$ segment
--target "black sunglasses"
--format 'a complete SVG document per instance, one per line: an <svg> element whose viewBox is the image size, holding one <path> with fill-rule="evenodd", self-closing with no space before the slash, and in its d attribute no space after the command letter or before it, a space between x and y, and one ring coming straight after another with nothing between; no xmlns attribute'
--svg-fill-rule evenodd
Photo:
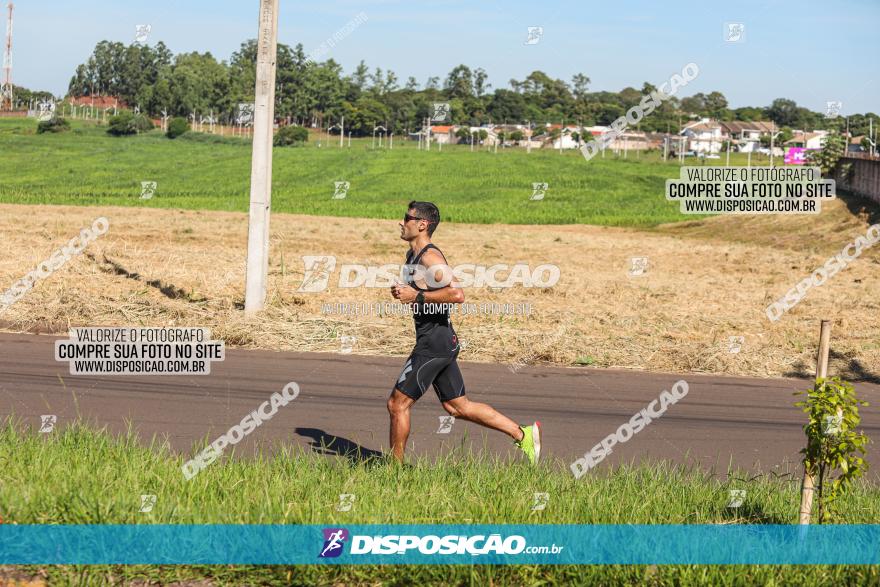
<svg viewBox="0 0 880 587"><path fill-rule="evenodd" d="M404 216L404 221L405 223L411 220L424 220L430 223L431 221L414 216L412 216L407 213Z"/></svg>

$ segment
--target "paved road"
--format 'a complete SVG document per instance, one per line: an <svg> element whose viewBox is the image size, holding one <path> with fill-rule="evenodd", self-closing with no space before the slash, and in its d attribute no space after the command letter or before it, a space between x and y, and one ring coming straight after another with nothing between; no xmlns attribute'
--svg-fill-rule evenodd
<svg viewBox="0 0 880 587"><path fill-rule="evenodd" d="M70 376L68 364L54 361L54 336L0 334L0 418L13 413L38 428L42 414L56 414L60 427L78 416L121 432L129 419L144 438L166 435L173 449L187 453L198 438L215 439L290 381L300 384L301 395L245 439L237 450L249 455L259 446L270 450L282 441L313 448L330 443L333 452L344 453L361 446L363 454L386 449L388 417L384 403L404 359L335 354L228 350L225 362L214 362L210 376ZM567 466L680 379L688 381L689 394L625 444L617 446L603 464L646 458L698 463L724 474L729 463L754 471L789 471L797 464L804 439L802 429L804 416L793 404L793 392L809 386L804 380L665 374L579 368L525 367L513 373L505 365L461 364L470 398L488 402L517 421L541 420L545 431L545 454ZM431 391L415 405L410 450L430 458L464 444L478 451L486 449L507 458L519 458L507 437L458 420L449 434L438 434L439 417L446 414ZM880 443L880 385L856 384L859 394L873 405L862 412L864 431ZM876 477L880 462L870 451Z"/></svg>

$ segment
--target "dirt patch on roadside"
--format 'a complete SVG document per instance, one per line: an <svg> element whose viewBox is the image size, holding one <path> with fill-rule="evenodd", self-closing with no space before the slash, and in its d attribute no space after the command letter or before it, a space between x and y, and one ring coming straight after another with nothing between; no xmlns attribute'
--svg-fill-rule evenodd
<svg viewBox="0 0 880 587"><path fill-rule="evenodd" d="M700 372L766 376L812 375L820 318L833 319L832 372L854 379L880 381L880 246L870 249L775 322L769 322L764 309L867 229L869 223L837 201L826 204L821 217L720 217L646 231L577 225L547 226L441 224L434 238L452 264L553 263L562 271L558 284L553 288L465 289L467 303L531 304L531 315L475 314L453 318L461 339L467 343L461 359L512 364L585 364L666 372ZM243 314L247 215L241 213L100 207L0 205L0 227L8 248L0 263L0 290L4 291L100 216L110 219L110 230L0 314L4 330L64 333L69 326L207 326L230 346L301 351L344 351L343 336L354 336L353 353L406 355L414 342L411 318L401 315L344 315L322 312L322 304L394 302L387 289L338 289L339 267L345 263L403 264L405 249L395 221L273 214L271 225L271 248L267 310L250 319ZM325 292L298 292L304 276L303 255L334 255L338 261ZM645 275L630 276L632 257L648 257ZM743 336L740 352L732 352L731 336Z"/></svg>
<svg viewBox="0 0 880 587"><path fill-rule="evenodd" d="M43 571L37 572L28 572L21 567L13 566L0 566L0 587L44 587L48 584L46 580L47 575Z"/></svg>

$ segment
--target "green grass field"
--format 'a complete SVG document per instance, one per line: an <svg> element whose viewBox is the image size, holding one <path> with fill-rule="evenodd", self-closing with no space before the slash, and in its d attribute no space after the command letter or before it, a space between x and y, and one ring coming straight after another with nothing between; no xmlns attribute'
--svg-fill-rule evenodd
<svg viewBox="0 0 880 587"><path fill-rule="evenodd" d="M534 469L453 450L435 463L419 462L407 469L380 463L367 465L292 451L254 460L225 459L208 467L188 482L179 469L184 459L169 452L163 443L141 446L132 434L117 438L78 424L45 435L10 421L0 428L0 513L5 523L94 524L207 524L504 523L568 524L795 523L799 501L797 478L749 477L735 472L724 482L707 472L659 464L626 467L576 480L560 462ZM92 584L108 578L150 578L161 582L207 576L221 584L329 584L389 581L395 584L569 584L738 585L771 584L812 585L877 584L880 574L878 567L688 566L546 566L502 567L382 567L200 566L156 567L138 566L52 567L49 573L61 584ZM880 487L859 483L839 504L848 523L868 523L880 520ZM355 507L347 513L334 510L339 493L356 494ZM730 489L746 489L746 499L739 509L726 508ZM535 491L550 493L550 503L544 511L530 511ZM156 494L157 501L152 513L139 513L140 494Z"/></svg>
<svg viewBox="0 0 880 587"><path fill-rule="evenodd" d="M665 179L678 176L677 162L663 162L657 154L616 158L612 152L587 162L577 150L563 152L543 150L502 149L496 154L486 149L471 153L468 146L458 145L419 152L414 141L395 141L395 149L371 149L371 139L354 140L351 147L339 148L337 139L323 146L276 148L273 163L273 210L281 212L375 218L397 218L406 202L417 199L437 202L446 221L481 223L550 224L578 223L625 226L646 226L687 219L664 196ZM251 142L247 139L190 133L172 142L158 130L134 137L116 138L105 134L106 127L72 120L73 131L57 135L36 135L36 121L31 119L0 119L0 202L13 203L141 206L239 211L248 210ZM157 181L157 192L151 200L141 200L141 181ZM346 199L332 199L335 181L351 182ZM548 183L544 200L530 201L533 182ZM744 156L736 155L730 163L744 164ZM701 165L698 159L688 158L686 165ZM756 156L752 164L762 164Z"/></svg>

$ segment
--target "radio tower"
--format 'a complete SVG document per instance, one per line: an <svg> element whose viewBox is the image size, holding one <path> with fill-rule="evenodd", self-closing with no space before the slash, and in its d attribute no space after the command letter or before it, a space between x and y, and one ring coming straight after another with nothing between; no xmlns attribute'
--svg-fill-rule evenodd
<svg viewBox="0 0 880 587"><path fill-rule="evenodd" d="M4 74L2 86L0 86L0 110L6 109L13 110L12 60L12 43L13 21L13 2L9 0L8 5L7 31L3 62L3 66Z"/></svg>

